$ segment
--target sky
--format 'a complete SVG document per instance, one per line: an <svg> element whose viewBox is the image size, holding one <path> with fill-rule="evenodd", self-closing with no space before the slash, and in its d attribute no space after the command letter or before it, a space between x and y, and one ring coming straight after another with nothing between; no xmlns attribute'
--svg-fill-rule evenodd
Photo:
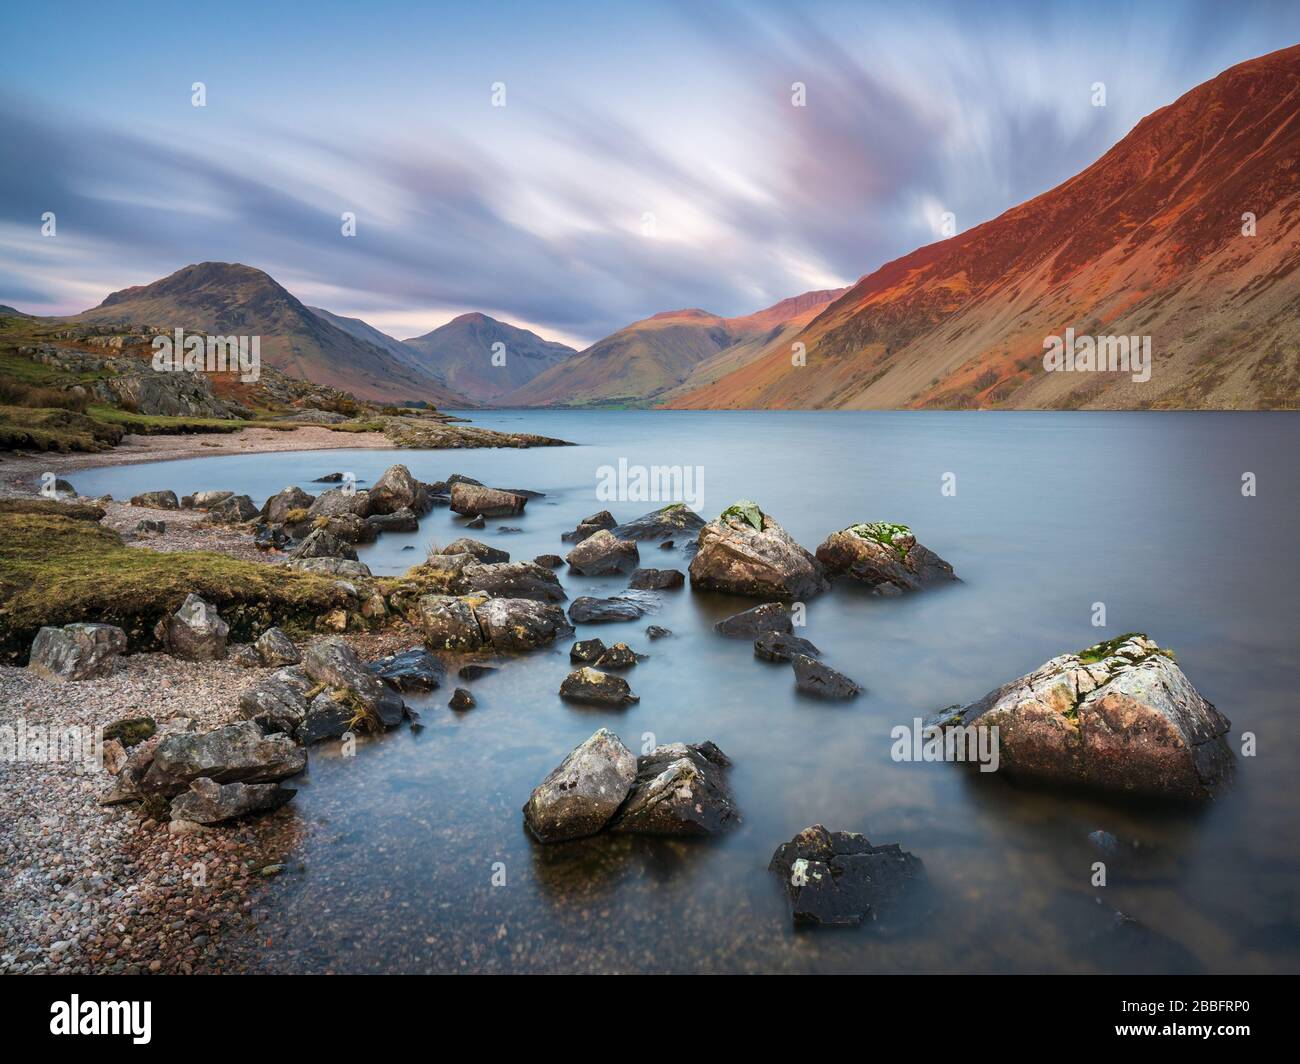
<svg viewBox="0 0 1300 1064"><path fill-rule="evenodd" d="M654 312L696 306L727 316L748 313L807 290L841 286L942 235L946 214L960 232L1058 184L1092 163L1146 115L1238 62L1300 42L1300 4L1267 0L1051 3L688 2L512 3L71 3L48 0L7 10L0 81L0 302L37 314L78 313L123 287L151 282L195 261L237 261L263 269L306 303L364 319L400 339L422 334L466 311L481 311L580 347ZM355 236L342 235L344 212L355 215ZM205 86L205 106L194 107L194 82ZM54 235L42 233L45 212L54 212Z"/></svg>

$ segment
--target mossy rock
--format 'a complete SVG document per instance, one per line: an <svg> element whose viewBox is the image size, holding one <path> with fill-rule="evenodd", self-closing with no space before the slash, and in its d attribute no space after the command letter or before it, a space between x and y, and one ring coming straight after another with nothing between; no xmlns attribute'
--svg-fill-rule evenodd
<svg viewBox="0 0 1300 1064"><path fill-rule="evenodd" d="M738 501L721 513L719 520L725 523L730 518L736 518L744 521L751 525L754 529L761 532L763 528L764 515L760 507L752 501L747 499L743 499Z"/></svg>
<svg viewBox="0 0 1300 1064"><path fill-rule="evenodd" d="M129 718L116 721L105 727L103 731L103 739L107 741L115 739L125 747L132 747L152 737L157 731L155 719L147 717Z"/></svg>

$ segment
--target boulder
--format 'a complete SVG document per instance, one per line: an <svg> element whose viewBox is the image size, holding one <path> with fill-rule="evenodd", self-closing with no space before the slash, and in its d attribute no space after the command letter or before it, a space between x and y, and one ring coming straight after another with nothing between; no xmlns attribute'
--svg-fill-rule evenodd
<svg viewBox="0 0 1300 1064"><path fill-rule="evenodd" d="M659 605L658 597L654 592L628 591L610 598L601 598L582 596L574 600L569 609L570 620L575 623L602 623L635 620Z"/></svg>
<svg viewBox="0 0 1300 1064"><path fill-rule="evenodd" d="M573 630L560 607L530 599L494 598L474 607L474 615L486 640L497 650L526 651L551 643L557 638L571 635Z"/></svg>
<svg viewBox="0 0 1300 1064"><path fill-rule="evenodd" d="M654 640L670 637L673 634L671 630L661 626L652 624L647 627L645 631L648 638Z"/></svg>
<svg viewBox="0 0 1300 1064"><path fill-rule="evenodd" d="M260 550L282 550L290 545L292 538L281 526L264 523L259 523L254 530L254 546Z"/></svg>
<svg viewBox="0 0 1300 1064"><path fill-rule="evenodd" d="M477 485L473 485L463 482L457 482L451 485L451 510L462 515L491 517L514 516L523 513L527 501L526 497Z"/></svg>
<svg viewBox="0 0 1300 1064"><path fill-rule="evenodd" d="M312 557L292 560L287 563L287 567L296 570L340 577L346 579L364 579L372 577L372 572L366 564L354 559L331 557Z"/></svg>
<svg viewBox="0 0 1300 1064"><path fill-rule="evenodd" d="M478 663L471 663L460 667L458 674L460 678L471 681L480 678L498 670L495 666Z"/></svg>
<svg viewBox="0 0 1300 1064"><path fill-rule="evenodd" d="M92 623L75 623L61 627L42 627L33 642L27 668L35 675L50 681L81 680L108 674L113 666L113 659L127 649L127 637L122 629L112 625Z"/></svg>
<svg viewBox="0 0 1300 1064"><path fill-rule="evenodd" d="M466 711L475 707L476 701L473 696L467 689L457 687L448 703L450 709L460 712Z"/></svg>
<svg viewBox="0 0 1300 1064"><path fill-rule="evenodd" d="M568 553L567 562L572 570L583 575L608 575L622 572L635 568L639 562L639 553L634 540L619 540L607 530L601 530L583 540Z"/></svg>
<svg viewBox="0 0 1300 1064"><path fill-rule="evenodd" d="M195 661L218 660L226 657L229 626L221 618L216 607L191 592L176 612L161 619L155 627L154 634L166 650L175 657Z"/></svg>
<svg viewBox="0 0 1300 1064"><path fill-rule="evenodd" d="M562 533L561 538L568 541L582 541L602 530L610 529L616 526L617 522L609 511L601 511L582 520L573 532Z"/></svg>
<svg viewBox="0 0 1300 1064"><path fill-rule="evenodd" d="M197 492L181 499L181 508L206 510L233 497L235 492L220 490L210 490Z"/></svg>
<svg viewBox="0 0 1300 1064"><path fill-rule="evenodd" d="M638 696L634 695L626 681L620 677L606 674L588 666L570 672L561 685L559 692L562 698L573 701L612 706L621 706L639 701Z"/></svg>
<svg viewBox="0 0 1300 1064"><path fill-rule="evenodd" d="M476 515L466 522L465 527L478 530L485 528L486 523L483 515Z"/></svg>
<svg viewBox="0 0 1300 1064"><path fill-rule="evenodd" d="M130 498L130 505L173 510L179 509L179 503L175 492L168 490L141 493Z"/></svg>
<svg viewBox="0 0 1300 1064"><path fill-rule="evenodd" d="M166 532L167 525L165 521L154 519L143 519L136 524L135 529L136 533L143 533L162 534Z"/></svg>
<svg viewBox="0 0 1300 1064"><path fill-rule="evenodd" d="M410 510L414 507L420 494L421 485L411 474L405 465L398 464L388 468L369 489L370 514L388 515L404 509Z"/></svg>
<svg viewBox="0 0 1300 1064"><path fill-rule="evenodd" d="M307 513L310 518L323 517L329 518L349 514L362 518L369 516L370 508L368 491L345 487L322 492L309 507Z"/></svg>
<svg viewBox="0 0 1300 1064"><path fill-rule="evenodd" d="M890 595L919 590L930 585L956 581L952 566L917 541L908 526L882 522L854 524L829 536L817 549L816 556L829 576L847 575L865 584L880 594Z"/></svg>
<svg viewBox="0 0 1300 1064"><path fill-rule="evenodd" d="M152 758L140 782L140 793L173 796L187 789L193 780L206 776L215 782L274 783L302 772L306 766L306 753L283 735L265 736L254 722L246 720L206 732L173 734L163 737L154 748Z"/></svg>
<svg viewBox="0 0 1300 1064"><path fill-rule="evenodd" d="M770 631L761 635L755 640L754 647L755 656L768 661L782 663L791 662L796 655L815 657L820 655L819 649L808 640L786 633Z"/></svg>
<svg viewBox="0 0 1300 1064"><path fill-rule="evenodd" d="M792 665L796 680L796 688L800 691L817 697L831 699L849 699L855 697L862 692L862 687L852 680L821 662L805 654L795 654L792 658Z"/></svg>
<svg viewBox="0 0 1300 1064"><path fill-rule="evenodd" d="M425 595L418 601L415 612L415 621L422 630L426 646L437 651L464 652L480 649L486 642L473 608L482 598L464 598L448 595Z"/></svg>
<svg viewBox="0 0 1300 1064"><path fill-rule="evenodd" d="M681 503L672 503L612 529L614 535L621 539L646 540L662 540L696 535L705 525L705 521L689 507Z"/></svg>
<svg viewBox="0 0 1300 1064"><path fill-rule="evenodd" d="M639 568L632 573L629 582L629 587L634 589L653 590L669 590L683 587L685 582L685 575L680 570L672 569Z"/></svg>
<svg viewBox="0 0 1300 1064"><path fill-rule="evenodd" d="M215 524L235 524L247 522L257 517L259 512L249 495L231 495L207 507L206 521Z"/></svg>
<svg viewBox="0 0 1300 1064"><path fill-rule="evenodd" d="M461 570L460 580L463 590L501 598L525 598L547 603L563 602L567 596L555 573L531 562L474 563L467 565Z"/></svg>
<svg viewBox="0 0 1300 1064"><path fill-rule="evenodd" d="M302 668L313 681L344 693L344 698L335 700L350 703L354 710L353 716L362 716L373 726L392 728L402 721L406 708L403 699L364 667L349 645L341 637L329 637L311 645L303 651Z"/></svg>
<svg viewBox="0 0 1300 1064"><path fill-rule="evenodd" d="M571 662L586 664L594 663L607 649L603 641L598 638L576 641L570 649L570 658Z"/></svg>
<svg viewBox="0 0 1300 1064"><path fill-rule="evenodd" d="M793 921L796 927L851 926L886 918L925 889L926 879L922 861L893 843L874 847L864 835L852 832L830 832L820 824L801 831L789 842L777 847L768 870L779 877L786 889Z"/></svg>
<svg viewBox="0 0 1300 1064"><path fill-rule="evenodd" d="M260 513L261 517L269 524L280 525L284 524L289 514L296 510L308 510L316 500L315 496L311 495L295 485L290 485L267 499Z"/></svg>
<svg viewBox="0 0 1300 1064"><path fill-rule="evenodd" d="M494 548L472 538L462 537L450 543L436 553L443 555L449 555L468 554L481 563L496 563L509 562L510 556L507 551Z"/></svg>
<svg viewBox="0 0 1300 1064"><path fill-rule="evenodd" d="M726 779L730 761L711 741L699 745L678 743L658 746L649 754L638 758L636 779L626 800L609 825L609 831L621 833L696 837L716 834L737 827L741 821Z"/></svg>
<svg viewBox="0 0 1300 1064"><path fill-rule="evenodd" d="M542 554L533 559L534 563L547 568L553 569L558 568L564 564L564 559L558 555L552 554Z"/></svg>
<svg viewBox="0 0 1300 1064"><path fill-rule="evenodd" d="M369 662L366 668L399 692L415 691L429 691L438 687L445 675L445 666L422 647L411 647L404 651Z"/></svg>
<svg viewBox="0 0 1300 1064"><path fill-rule="evenodd" d="M523 808L525 823L534 836L544 844L594 835L602 829L626 798L637 775L637 760L617 736L602 728L572 751L534 790Z"/></svg>
<svg viewBox="0 0 1300 1064"><path fill-rule="evenodd" d="M286 633L278 627L270 627L255 641L254 646L262 663L267 666L278 667L300 663L301 656L296 646Z"/></svg>
<svg viewBox="0 0 1300 1064"><path fill-rule="evenodd" d="M324 519L322 523L318 524L318 529L345 543L352 544L374 542L380 533L380 527L372 522L384 518L361 518L353 514L344 514Z"/></svg>
<svg viewBox="0 0 1300 1064"><path fill-rule="evenodd" d="M281 669L243 692L239 699L239 710L243 717L254 722L266 733L281 733L295 738L308 712L307 693L317 686L300 666L292 665Z"/></svg>
<svg viewBox="0 0 1300 1064"><path fill-rule="evenodd" d="M264 667L258 652L253 645L245 643L229 646L226 660L237 667L244 668L257 668Z"/></svg>
<svg viewBox="0 0 1300 1064"><path fill-rule="evenodd" d="M314 530L296 547L290 553L290 558L297 559L330 558L357 561L358 557L354 548L323 527Z"/></svg>
<svg viewBox="0 0 1300 1064"><path fill-rule="evenodd" d="M247 784L239 782L221 784L205 777L192 781L188 791L172 799L169 818L174 821L182 820L202 824L212 824L230 820L248 814L273 810L285 804L296 794L295 790L284 788L275 783L265 784Z"/></svg>
<svg viewBox="0 0 1300 1064"><path fill-rule="evenodd" d="M753 503L743 501L728 508L717 520L706 525L699 531L698 548L689 568L692 586L698 589L784 601L807 599L827 589L828 585L821 564Z"/></svg>
<svg viewBox="0 0 1300 1064"><path fill-rule="evenodd" d="M619 642L610 647L599 656L595 663L598 668L606 669L611 668L626 668L636 665L639 659L638 655L625 642Z"/></svg>
<svg viewBox="0 0 1300 1064"><path fill-rule="evenodd" d="M125 749L130 749L151 738L157 733L157 725L154 718L147 716L131 718L124 718L113 722L103 728L102 737L105 742L116 741Z"/></svg>
<svg viewBox="0 0 1300 1064"><path fill-rule="evenodd" d="M401 508L387 514L371 515L365 519L367 525L377 532L406 533L418 531L419 526L416 512L409 508Z"/></svg>
<svg viewBox="0 0 1300 1064"><path fill-rule="evenodd" d="M999 767L1013 776L1059 784L1077 784L1109 791L1197 800L1213 797L1232 777L1235 762L1224 738L1231 725L1191 684L1171 654L1143 633L1130 633L1078 652L1053 658L1029 674L1000 687L973 704L946 713L930 723L940 727L998 727Z"/></svg>
<svg viewBox="0 0 1300 1064"><path fill-rule="evenodd" d="M781 603L765 603L725 618L714 625L714 630L723 635L735 637L754 638L765 633L792 633L793 627L790 609Z"/></svg>
<svg viewBox="0 0 1300 1064"><path fill-rule="evenodd" d="M319 692L310 699L303 721L296 733L297 740L306 746L341 737L356 730L380 731L373 719L359 712L343 689L330 688Z"/></svg>

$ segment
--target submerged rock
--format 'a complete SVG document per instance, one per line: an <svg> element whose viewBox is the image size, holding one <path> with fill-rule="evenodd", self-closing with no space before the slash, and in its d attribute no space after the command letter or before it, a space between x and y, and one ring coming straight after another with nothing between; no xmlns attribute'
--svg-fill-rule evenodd
<svg viewBox="0 0 1300 1064"><path fill-rule="evenodd" d="M847 575L885 595L918 590L933 584L957 581L951 565L918 542L907 526L881 522L856 524L831 535L817 548L816 556L830 576Z"/></svg>
<svg viewBox="0 0 1300 1064"><path fill-rule="evenodd" d="M459 481L451 485L451 500L450 507L452 511L467 516L491 517L514 516L523 513L527 502L526 497L490 488Z"/></svg>
<svg viewBox="0 0 1300 1064"><path fill-rule="evenodd" d="M792 665L796 680L796 688L800 691L817 697L831 699L847 699L855 697L862 692L862 687L854 681L826 665L805 654L795 654L792 658Z"/></svg>
<svg viewBox="0 0 1300 1064"><path fill-rule="evenodd" d="M662 626L651 624L645 630L647 637L652 640L656 640L669 637L673 634L671 630Z"/></svg>
<svg viewBox="0 0 1300 1064"><path fill-rule="evenodd" d="M476 706L476 701L473 695L467 689L458 687L454 691L452 696L448 704L451 709L459 712L468 711Z"/></svg>
<svg viewBox="0 0 1300 1064"><path fill-rule="evenodd" d="M581 542L568 553L567 562L574 572L584 575L611 575L635 568L639 561L639 553L635 542L631 540L619 540L607 530L601 530Z"/></svg>
<svg viewBox="0 0 1300 1064"><path fill-rule="evenodd" d="M735 637L752 638L767 633L790 633L793 629L791 613L788 607L781 603L766 603L725 618L714 625L715 631L723 635Z"/></svg>
<svg viewBox="0 0 1300 1064"><path fill-rule="evenodd" d="M798 655L813 657L820 656L820 650L809 641L789 633L775 632L766 632L756 639L754 645L755 655L764 660L783 663L790 662Z"/></svg>
<svg viewBox="0 0 1300 1064"><path fill-rule="evenodd" d="M603 727L573 750L534 790L523 808L525 823L534 836L544 844L594 835L602 829L626 798L637 776L637 760L618 737Z"/></svg>
<svg viewBox="0 0 1300 1064"><path fill-rule="evenodd" d="M107 624L75 623L61 627L42 626L33 642L27 667L30 672L46 680L58 681L63 680L76 681L105 675L111 671L114 659L128 648L126 633L121 628Z"/></svg>
<svg viewBox="0 0 1300 1064"><path fill-rule="evenodd" d="M1106 790L1196 800L1211 798L1231 779L1234 759L1224 739L1231 723L1194 689L1169 652L1142 633L1131 633L1078 652L1055 657L1031 673L994 690L979 701L930 721L934 725L998 727L1000 766L1012 775L1058 783L1074 783Z"/></svg>
<svg viewBox="0 0 1300 1064"><path fill-rule="evenodd" d="M219 660L226 656L229 627L219 614L217 608L191 592L176 612L162 618L155 627L154 634L166 650L175 657L195 661Z"/></svg>
<svg viewBox="0 0 1300 1064"><path fill-rule="evenodd" d="M732 763L711 741L696 745L677 743L660 746L637 761L637 775L630 794L609 825L609 831L621 833L679 836L702 836L716 834L738 826L741 820L726 779L726 771Z"/></svg>
<svg viewBox="0 0 1300 1064"><path fill-rule="evenodd" d="M852 832L830 832L820 824L801 831L789 842L777 847L768 869L782 880L786 890L795 927L859 926L865 921L883 919L926 885L925 869L920 859L893 844L873 846L865 836Z"/></svg>
<svg viewBox="0 0 1300 1064"><path fill-rule="evenodd" d="M174 821L185 821L202 824L214 824L252 813L274 810L285 804L296 794L295 790L281 787L278 783L262 784L247 784L239 782L221 784L204 777L192 781L190 790L172 799L169 818Z"/></svg>
<svg viewBox="0 0 1300 1064"><path fill-rule="evenodd" d="M769 516L752 503L743 500L725 511L717 520L706 525L699 531L698 548L689 568L692 586L698 589L785 601L806 599L829 588L821 564Z"/></svg>
<svg viewBox="0 0 1300 1064"><path fill-rule="evenodd" d="M633 694L627 682L620 677L601 672L589 667L583 667L568 674L560 688L561 697L572 701L613 706L619 706L639 702L639 697Z"/></svg>

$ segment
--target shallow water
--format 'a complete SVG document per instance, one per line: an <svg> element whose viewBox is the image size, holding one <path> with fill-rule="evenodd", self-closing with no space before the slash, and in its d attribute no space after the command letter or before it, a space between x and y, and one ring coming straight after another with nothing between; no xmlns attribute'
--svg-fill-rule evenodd
<svg viewBox="0 0 1300 1064"><path fill-rule="evenodd" d="M557 698L570 643L516 659L471 684L479 707L459 717L444 707L451 687L409 700L423 710L423 731L396 730L345 760L318 746L293 808L309 827L300 868L275 881L261 949L268 969L356 971L1300 971L1300 813L1293 794L1300 568L1295 564L1300 420L1289 414L1137 413L756 413L507 411L472 415L476 425L557 435L581 446L520 451L338 452L228 457L84 471L71 478L82 494L231 489L262 498L337 469L367 482L398 460L424 481L459 472L494 485L542 490L524 514L467 534L444 507L423 518L418 534L385 536L359 553L377 574L398 572L423 557L427 544L471 534L520 558L568 551L559 534L600 508L625 521L658 505L596 499L597 467L617 463L702 466L705 517L748 495L811 549L829 532L863 519L905 521L963 577L959 586L900 599L872 599L842 584L809 604L806 630L828 661L868 687L856 702L823 704L795 696L790 668L756 661L747 642L714 635L711 622L752 603L688 590L662 593L662 609L640 622L579 627L578 636L626 641L651 657L624 674L642 701L621 711L578 708ZM1198 809L1036 790L961 766L891 761L890 728L950 704L969 701L1057 654L1138 629L1175 649L1191 681L1232 721L1231 746L1253 731L1258 756L1238 758L1237 781L1220 800ZM636 751L646 742L714 740L735 762L730 778L745 824L724 839L688 842L611 837L543 848L525 835L520 809L534 784L598 726L610 727ZM924 860L932 887L921 919L848 931L796 933L766 865L776 845L816 821L901 845ZM1141 845L1094 890L1088 833L1099 828ZM570 596L615 593L626 580L560 574ZM687 556L645 544L642 565L686 568ZM1110 928L1115 909L1137 918L1148 930ZM650 643L642 632L650 621L673 629L673 638ZM1243 498L1241 475L1256 473L1259 494ZM1092 627L1093 603L1105 602L1108 626ZM956 474L956 495L941 495L941 477Z"/></svg>

